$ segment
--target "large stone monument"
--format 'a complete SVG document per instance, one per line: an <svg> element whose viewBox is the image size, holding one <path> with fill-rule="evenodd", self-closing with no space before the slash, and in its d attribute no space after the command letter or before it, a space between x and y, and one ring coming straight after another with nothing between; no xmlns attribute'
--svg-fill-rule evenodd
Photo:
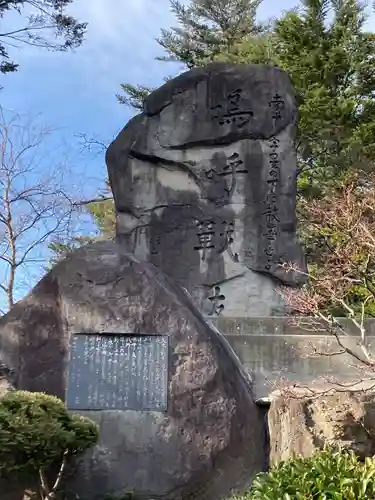
<svg viewBox="0 0 375 500"><path fill-rule="evenodd" d="M306 270L301 249L296 240L296 156L294 144L297 124L297 108L293 89L286 73L277 68L264 65L244 66L215 63L207 67L194 69L166 83L146 99L144 112L132 119L108 148L106 159L117 212L117 235L125 250L140 259L154 263L190 293L199 309L209 316L241 317L282 315L284 311L282 298L276 289L279 282L297 287L303 280L303 274L285 271L279 264L284 261L292 262L302 270Z"/></svg>
<svg viewBox="0 0 375 500"><path fill-rule="evenodd" d="M97 500L107 494L120 494L129 487L141 498L164 500L220 500L232 490L248 487L255 474L266 467L266 435L262 411L254 402L252 383L224 336L207 321L207 315L221 319L283 314L283 300L276 290L279 283L297 287L302 282L300 273L286 272L279 263L291 260L304 271L305 265L295 234L296 162L294 146L297 118L295 99L288 76L277 68L265 66L239 66L216 64L187 72L152 93L145 102L145 111L131 120L108 149L106 159L117 212L117 241L96 243L73 252L49 272L22 301L0 320L0 361L12 375L11 387L44 392L66 399L69 409L86 414L100 423L100 442L75 465L76 476L68 484L68 500Z"/></svg>
<svg viewBox="0 0 375 500"><path fill-rule="evenodd" d="M67 500L102 500L108 493L120 497L126 489L134 490L138 498L166 500L190 499L217 500L228 495L231 488L243 489L248 486L255 474L265 468L266 453L263 415L254 401L250 382L237 358L222 335L207 324L183 290L149 263L141 263L123 252L118 243L100 242L75 251L42 279L28 296L17 304L8 314L0 318L0 362L14 368L16 387L32 391L42 391L67 399L68 407L97 421L100 425L100 442L73 467L75 474L68 482ZM8 494L7 487L0 483L0 496ZM20 500L17 495L6 500Z"/></svg>

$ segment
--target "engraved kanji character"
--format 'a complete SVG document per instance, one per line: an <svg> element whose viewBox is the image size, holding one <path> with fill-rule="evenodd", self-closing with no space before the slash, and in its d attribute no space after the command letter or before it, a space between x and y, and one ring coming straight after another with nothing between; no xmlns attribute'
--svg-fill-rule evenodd
<svg viewBox="0 0 375 500"><path fill-rule="evenodd" d="M265 209L263 213L263 215L272 215L270 214L277 215L279 211L279 210L278 206L274 203L273 204L269 203L265 205Z"/></svg>
<svg viewBox="0 0 375 500"><path fill-rule="evenodd" d="M228 164L234 171L234 173L248 173L248 169L245 167L244 162L240 157L238 153L234 152L228 159Z"/></svg>
<svg viewBox="0 0 375 500"><path fill-rule="evenodd" d="M267 224L267 228L272 228L277 227L277 223L281 222L280 221L280 220L277 213L270 213L266 215Z"/></svg>
<svg viewBox="0 0 375 500"><path fill-rule="evenodd" d="M270 185L274 184L274 185L278 184L279 180L279 178L275 177L276 178L267 179L266 183L268 184L272 184Z"/></svg>
<svg viewBox="0 0 375 500"><path fill-rule="evenodd" d="M215 247L214 241L215 229L215 222L211 220L207 220L205 221L197 221L196 223L198 243L194 248L196 250L202 250L202 260L205 260L207 252Z"/></svg>
<svg viewBox="0 0 375 500"><path fill-rule="evenodd" d="M271 140L270 138L269 146L273 151L277 151L275 150L278 149L278 148L280 144L280 140L275 137L274 136Z"/></svg>
<svg viewBox="0 0 375 500"><path fill-rule="evenodd" d="M269 171L269 176L272 178L277 178L278 181L278 174L279 174L278 170L274 169L273 169Z"/></svg>
<svg viewBox="0 0 375 500"><path fill-rule="evenodd" d="M285 109L285 102L279 94L276 94L269 103L269 107L272 108L273 112L272 118L276 120L276 119L280 119L282 118L281 111Z"/></svg>
<svg viewBox="0 0 375 500"><path fill-rule="evenodd" d="M231 176L230 187L226 187L223 189L227 192L229 200L231 198L235 190L236 184L236 174L244 174L248 173L248 169L245 167L244 162L241 158L239 154L235 152L230 156L229 156L224 164L218 161L215 165L215 168L212 168L205 172L206 176L209 180L217 179L223 177Z"/></svg>
<svg viewBox="0 0 375 500"><path fill-rule="evenodd" d="M221 125L235 123L239 128L243 126L248 123L250 119L253 115L253 111L247 110L241 110L239 104L241 98L242 90L240 89L236 89L227 95L228 102L225 106L221 104L211 107L211 111L215 111L213 117L217 119L220 126Z"/></svg>
<svg viewBox="0 0 375 500"><path fill-rule="evenodd" d="M275 192L273 191L269 191L266 197L266 204L268 201L267 207L269 203L273 205L277 200L277 196Z"/></svg>
<svg viewBox="0 0 375 500"><path fill-rule="evenodd" d="M270 241L272 241L276 240L277 234L277 227L275 226L273 227L269 227L267 228L267 232L262 235L264 238Z"/></svg>
<svg viewBox="0 0 375 500"><path fill-rule="evenodd" d="M219 303L225 300L225 296L221 293L220 287L216 286L215 285L212 295L208 297L208 300L210 300L212 304L212 309L209 315L214 316L219 316L224 309L224 304Z"/></svg>
<svg viewBox="0 0 375 500"><path fill-rule="evenodd" d="M229 113L240 110L239 109L239 102L241 98L242 91L241 89L237 89L229 93L227 97L229 101L228 112Z"/></svg>

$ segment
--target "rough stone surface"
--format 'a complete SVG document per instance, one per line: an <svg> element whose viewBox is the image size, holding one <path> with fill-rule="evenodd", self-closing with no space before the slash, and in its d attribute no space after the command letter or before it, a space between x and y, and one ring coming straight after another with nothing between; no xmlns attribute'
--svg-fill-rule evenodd
<svg viewBox="0 0 375 500"><path fill-rule="evenodd" d="M144 112L132 119L108 148L106 159L117 212L117 234L125 250L142 260L151 261L189 291L200 310L211 316L243 317L281 315L284 310L283 298L276 290L277 284L298 285L304 280L300 273L288 272L279 266L281 261L291 261L304 271L305 264L301 249L296 240L296 157L294 143L298 116L294 93L288 75L279 69L264 65L243 66L216 63L203 68L194 69L168 82L147 98Z"/></svg>
<svg viewBox="0 0 375 500"><path fill-rule="evenodd" d="M272 400L268 415L270 442L270 461L273 465L298 455L305 456L310 456L317 450L323 448L325 444L337 445L347 449L352 449L361 459L373 456L375 452L375 394L371 392L355 392L346 391L316 396L312 393L308 397L302 393L296 398L292 398L281 395Z"/></svg>
<svg viewBox="0 0 375 500"><path fill-rule="evenodd" d="M8 392L14 390L14 374L11 369L5 365L0 363L0 398Z"/></svg>
<svg viewBox="0 0 375 500"><path fill-rule="evenodd" d="M66 389L69 343L73 333L117 333L165 334L169 336L170 364L167 412L105 411L84 413L100 423L100 442L77 467L76 481L70 483L68 499L95 500L109 493L121 494L128 487L146 498L173 500L192 498L215 500L227 494L230 488L244 488L265 465L264 424L262 413L253 400L250 382L229 345L221 334L206 323L185 292L151 264L139 262L124 253L118 243L100 242L76 251L46 275L26 298L0 319L0 360L15 369L17 387L33 391L43 391L64 398Z"/></svg>

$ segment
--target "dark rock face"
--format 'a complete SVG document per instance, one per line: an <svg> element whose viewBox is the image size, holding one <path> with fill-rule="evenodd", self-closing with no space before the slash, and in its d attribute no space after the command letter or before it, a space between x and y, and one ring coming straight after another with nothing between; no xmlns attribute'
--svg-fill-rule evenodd
<svg viewBox="0 0 375 500"><path fill-rule="evenodd" d="M253 401L251 385L229 345L218 331L208 326L185 292L150 263L141 263L124 253L118 243L100 242L76 251L45 276L27 297L0 319L1 359L15 370L17 387L32 391L42 391L64 398L67 384L67 366L71 336L75 333L139 333L143 335L166 334L169 338L169 366L168 408L166 412L140 411L111 411L87 412L88 416L100 423L100 442L77 466L75 478L69 482L69 499L95 500L109 493L120 494L127 487L144 497L169 500L196 498L214 500L226 496L231 488L245 488L264 466L264 424L262 414Z"/></svg>
<svg viewBox="0 0 375 500"><path fill-rule="evenodd" d="M123 247L138 258L152 262L189 291L200 310L211 316L263 316L284 314L283 301L274 288L277 281L297 287L304 279L302 274L283 270L279 264L283 261L294 262L302 271L306 271L303 255L296 238L296 158L294 144L297 121L297 108L293 90L287 74L274 67L262 65L244 66L215 63L204 68L194 69L170 81L149 96L145 103L145 111L131 120L108 148L106 159L117 212L117 235Z"/></svg>

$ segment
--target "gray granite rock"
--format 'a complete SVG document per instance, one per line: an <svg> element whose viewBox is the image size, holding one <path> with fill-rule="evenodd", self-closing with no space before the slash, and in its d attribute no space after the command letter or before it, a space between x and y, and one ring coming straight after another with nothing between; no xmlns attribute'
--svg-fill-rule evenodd
<svg viewBox="0 0 375 500"><path fill-rule="evenodd" d="M226 495L231 488L244 488L265 465L264 426L262 414L253 399L251 385L237 358L222 335L206 323L185 292L153 265L140 262L125 254L118 244L111 242L100 242L75 251L45 276L25 299L21 301L7 314L0 318L0 359L15 370L17 387L32 391L43 391L64 398L66 393L69 346L73 333L138 333L144 335L166 334L169 339L168 409L164 412L150 411L111 411L87 412L88 416L100 423L100 441L75 468L75 479L70 479L68 499L96 500L109 493L120 494L127 487L145 498L172 500L192 498L216 500Z"/></svg>
<svg viewBox="0 0 375 500"><path fill-rule="evenodd" d="M264 65L243 66L216 63L203 68L196 68L168 82L146 99L144 112L131 120L108 148L106 159L117 212L117 236L124 248L140 259L152 262L188 290L199 309L208 315L235 317L281 315L284 311L283 299L276 289L279 282L297 287L305 278L299 273L285 271L279 264L283 261L292 261L304 272L306 267L301 249L296 239L296 155L294 145L298 115L294 92L287 74L277 68Z"/></svg>

